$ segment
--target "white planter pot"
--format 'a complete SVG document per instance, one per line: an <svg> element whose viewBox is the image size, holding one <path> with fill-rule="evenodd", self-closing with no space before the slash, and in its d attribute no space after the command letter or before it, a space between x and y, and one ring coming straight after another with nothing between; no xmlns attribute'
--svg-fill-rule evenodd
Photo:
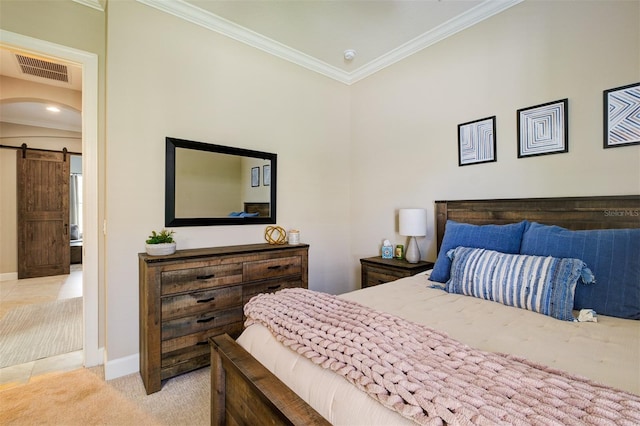
<svg viewBox="0 0 640 426"><path fill-rule="evenodd" d="M176 243L175 242L171 243L151 244L146 244L146 253L153 256L168 255L175 253L176 249Z"/></svg>

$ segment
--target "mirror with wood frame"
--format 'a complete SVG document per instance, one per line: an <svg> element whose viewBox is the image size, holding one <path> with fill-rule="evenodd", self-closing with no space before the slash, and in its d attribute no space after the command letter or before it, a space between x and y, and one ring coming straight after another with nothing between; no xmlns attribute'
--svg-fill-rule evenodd
<svg viewBox="0 0 640 426"><path fill-rule="evenodd" d="M165 215L165 227L187 226L237 225L260 224L274 224L276 219L277 154L167 137L166 142Z"/></svg>

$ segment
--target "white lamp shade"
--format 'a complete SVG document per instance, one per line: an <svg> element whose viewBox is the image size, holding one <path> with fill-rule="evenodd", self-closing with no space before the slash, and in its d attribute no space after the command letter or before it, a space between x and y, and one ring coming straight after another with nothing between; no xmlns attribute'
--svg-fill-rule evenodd
<svg viewBox="0 0 640 426"><path fill-rule="evenodd" d="M425 209L399 209L399 234L405 236L425 236L427 233L427 213Z"/></svg>

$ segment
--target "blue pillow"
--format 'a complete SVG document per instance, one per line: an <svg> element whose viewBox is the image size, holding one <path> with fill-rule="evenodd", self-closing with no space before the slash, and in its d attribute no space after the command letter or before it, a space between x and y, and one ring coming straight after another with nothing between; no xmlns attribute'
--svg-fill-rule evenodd
<svg viewBox="0 0 640 426"><path fill-rule="evenodd" d="M500 253L496 251L475 248L459 247L448 252L448 257L452 258L451 277L447 284L447 291L451 293L462 294L496 302L511 306L536 312L566 321L574 321L573 313L574 297L577 283L580 278L585 283L593 283L593 275L581 260L575 259Z"/></svg>
<svg viewBox="0 0 640 426"><path fill-rule="evenodd" d="M577 286L575 298L574 309L593 309L599 314L631 319L640 319L640 229L616 229L573 231L557 226L543 225L535 222L529 224L524 233L520 253L525 254L576 258L584 261L595 276L596 284L592 286Z"/></svg>
<svg viewBox="0 0 640 426"><path fill-rule="evenodd" d="M503 225L474 225L447 220L445 229L445 233L435 265L431 274L430 280L443 283L447 282L450 276L451 261L446 255L448 251L459 246L490 249L505 253L517 254L519 253L522 236L527 222L523 221L518 223Z"/></svg>
<svg viewBox="0 0 640 426"><path fill-rule="evenodd" d="M232 212L227 216L232 217L244 218L247 217L255 217L259 215L259 213L258 212L254 213L238 212Z"/></svg>

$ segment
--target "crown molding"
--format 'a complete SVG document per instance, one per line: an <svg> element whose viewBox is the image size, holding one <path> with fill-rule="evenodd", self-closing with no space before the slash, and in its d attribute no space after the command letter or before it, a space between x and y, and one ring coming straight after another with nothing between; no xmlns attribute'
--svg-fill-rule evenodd
<svg viewBox="0 0 640 426"><path fill-rule="evenodd" d="M347 72L265 36L181 0L135 0L140 3L172 15L243 43L348 85L352 84L417 52L478 23L525 0L487 0L475 7L428 32L423 34L351 72ZM73 0L80 3L89 2L95 3L99 0Z"/></svg>
<svg viewBox="0 0 640 426"><path fill-rule="evenodd" d="M212 13L196 7L181 0L164 1L160 0L137 0L138 2L175 16L223 35L291 62L339 81L346 82L348 78L348 73L274 40L232 22Z"/></svg>
<svg viewBox="0 0 640 426"><path fill-rule="evenodd" d="M100 2L99 0L71 0L82 5L87 6L100 11L104 12L104 7Z"/></svg>
<svg viewBox="0 0 640 426"><path fill-rule="evenodd" d="M486 0L486 1L462 14L457 16L435 28L417 37L355 70L349 75L349 79L345 83L352 84L373 74L376 72L443 40L478 23L511 7L524 1L525 0Z"/></svg>

